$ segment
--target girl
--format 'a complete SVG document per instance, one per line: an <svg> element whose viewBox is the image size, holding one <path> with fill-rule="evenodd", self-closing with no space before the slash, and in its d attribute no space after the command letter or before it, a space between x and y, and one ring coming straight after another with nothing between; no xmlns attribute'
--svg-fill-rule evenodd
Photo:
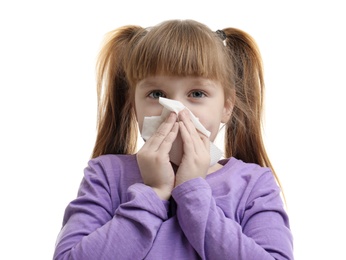
<svg viewBox="0 0 346 260"><path fill-rule="evenodd" d="M170 20L148 29L137 26L125 26L110 33L100 53L98 63L98 133L92 157L87 167L76 199L69 204L65 212L62 228L55 247L54 259L257 259L293 259L292 240L288 217L283 206L277 179L263 145L261 133L261 120L263 89L264 85L261 58L255 42L248 34L237 29L228 28L214 32L204 25L192 20ZM178 114L171 113L136 154L137 128L141 131L145 117L159 116L163 110L158 100L162 97L179 101L187 108ZM210 141L214 141L221 123L225 126L225 158L210 166ZM180 164L172 164L169 154L172 147L179 138L183 144L183 152ZM190 111L199 118L200 122L210 133L209 137L197 131L189 116Z"/></svg>

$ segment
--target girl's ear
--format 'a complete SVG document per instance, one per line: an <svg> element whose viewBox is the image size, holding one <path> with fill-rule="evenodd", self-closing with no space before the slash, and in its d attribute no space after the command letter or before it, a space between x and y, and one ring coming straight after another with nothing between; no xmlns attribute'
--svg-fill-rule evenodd
<svg viewBox="0 0 346 260"><path fill-rule="evenodd" d="M221 121L223 123L227 123L229 120L232 114L233 109L234 105L233 98L229 98L225 101L224 110L223 108L223 113Z"/></svg>

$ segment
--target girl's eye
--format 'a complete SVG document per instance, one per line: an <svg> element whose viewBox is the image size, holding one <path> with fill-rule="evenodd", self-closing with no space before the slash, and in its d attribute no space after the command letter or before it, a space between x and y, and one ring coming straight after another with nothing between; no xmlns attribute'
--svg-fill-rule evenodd
<svg viewBox="0 0 346 260"><path fill-rule="evenodd" d="M203 91L197 90L199 91L192 91L190 94L191 97L196 98L201 98L206 96L206 95Z"/></svg>
<svg viewBox="0 0 346 260"><path fill-rule="evenodd" d="M152 98L157 99L160 97L165 97L164 93L163 92L158 90L153 90L155 91L150 92L148 96Z"/></svg>

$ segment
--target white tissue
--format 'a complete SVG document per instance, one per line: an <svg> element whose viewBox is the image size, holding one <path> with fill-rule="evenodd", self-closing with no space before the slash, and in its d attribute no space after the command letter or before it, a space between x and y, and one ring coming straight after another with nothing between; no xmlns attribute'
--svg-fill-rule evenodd
<svg viewBox="0 0 346 260"><path fill-rule="evenodd" d="M154 134L157 129L170 113L170 112L174 112L178 115L179 112L186 108L182 103L178 101L159 97L159 103L164 107L162 112L160 116L145 117L143 123L141 134L142 138L146 141ZM183 145L182 140L180 134L179 134L172 146L170 153L170 160L176 165L180 165L182 157L183 151ZM210 142L210 166L216 164L220 159L222 155L222 152L214 143ZM190 118L197 130L208 137L210 136L210 132L201 124L198 118L194 116L192 112L189 109L190 114Z"/></svg>

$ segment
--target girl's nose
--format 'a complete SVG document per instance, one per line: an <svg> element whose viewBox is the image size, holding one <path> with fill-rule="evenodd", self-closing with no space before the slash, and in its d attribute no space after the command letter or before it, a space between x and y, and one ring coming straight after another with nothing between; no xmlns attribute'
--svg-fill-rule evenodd
<svg viewBox="0 0 346 260"><path fill-rule="evenodd" d="M186 108L188 104L187 104L186 100L183 99L183 98L176 96L171 97L173 98L169 98L176 101L178 101L184 105Z"/></svg>

